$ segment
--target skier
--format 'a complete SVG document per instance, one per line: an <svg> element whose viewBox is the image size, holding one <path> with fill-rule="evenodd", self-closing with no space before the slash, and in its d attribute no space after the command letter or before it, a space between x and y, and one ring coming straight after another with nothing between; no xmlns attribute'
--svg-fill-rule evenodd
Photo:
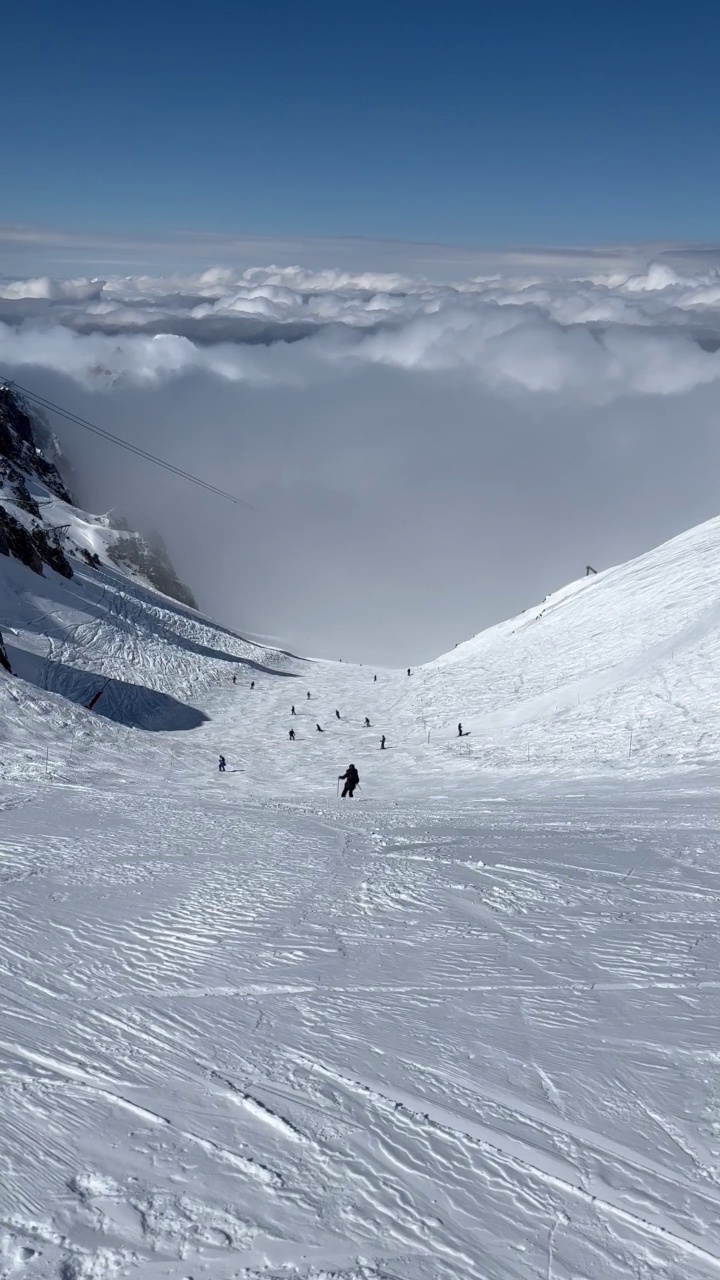
<svg viewBox="0 0 720 1280"><path fill-rule="evenodd" d="M335 714L337 719L340 720L341 718L339 711L339 710L336 709Z"/></svg>
<svg viewBox="0 0 720 1280"><path fill-rule="evenodd" d="M294 729L291 728L289 732L289 738L291 741L295 741L295 737L296 737Z"/></svg>
<svg viewBox="0 0 720 1280"><path fill-rule="evenodd" d="M224 773L226 770L226 760L224 755L219 755L219 771Z"/></svg>
<svg viewBox="0 0 720 1280"><path fill-rule="evenodd" d="M365 717L364 726L365 727L371 727L371 723L368 717Z"/></svg>
<svg viewBox="0 0 720 1280"><path fill-rule="evenodd" d="M232 683L236 685L237 679L236 675L233 675L232 679Z"/></svg>
<svg viewBox="0 0 720 1280"><path fill-rule="evenodd" d="M407 676L409 677L411 674L411 668L407 668Z"/></svg>
<svg viewBox="0 0 720 1280"><path fill-rule="evenodd" d="M319 724L318 722L316 725L316 727L317 731L322 733L324 731Z"/></svg>
<svg viewBox="0 0 720 1280"><path fill-rule="evenodd" d="M254 679L251 683L251 687L250 685L251 690L254 690L255 686L255 683Z"/></svg>
<svg viewBox="0 0 720 1280"><path fill-rule="evenodd" d="M291 710L291 714L293 717L296 716L296 710L295 705L292 705Z"/></svg>
<svg viewBox="0 0 720 1280"><path fill-rule="evenodd" d="M381 740L380 749L385 751L385 747L386 739L385 735L382 735Z"/></svg>
<svg viewBox="0 0 720 1280"><path fill-rule="evenodd" d="M351 763L348 767L345 774L339 776L339 780L344 780L345 784L342 793L342 798L348 797L353 798L354 791L359 784L359 774L354 764Z"/></svg>
<svg viewBox="0 0 720 1280"><path fill-rule="evenodd" d="M462 725L461 723L458 723L458 736L461 737L463 736L463 732Z"/></svg>
<svg viewBox="0 0 720 1280"><path fill-rule="evenodd" d="M307 699L310 700L311 698L311 694L309 690L307 693Z"/></svg>
<svg viewBox="0 0 720 1280"><path fill-rule="evenodd" d="M374 682L377 682L377 676L375 673L374 678Z"/></svg>

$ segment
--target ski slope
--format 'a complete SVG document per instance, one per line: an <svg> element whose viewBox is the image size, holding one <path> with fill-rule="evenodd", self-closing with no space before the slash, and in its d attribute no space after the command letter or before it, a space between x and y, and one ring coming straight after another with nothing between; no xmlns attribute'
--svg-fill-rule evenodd
<svg viewBox="0 0 720 1280"><path fill-rule="evenodd" d="M633 562L571 586L409 675L305 659L246 641L104 564L66 580L0 557L0 625L15 675L0 674L0 1274L26 1280L341 1278L345 1280L593 1280L710 1277L720 1272L720 977L720 819L716 682L720 586L720 521L711 521ZM357 800L336 799L337 777L352 759L362 775ZM102 523L67 509L88 546L102 556ZM102 688L94 713L84 706Z"/></svg>

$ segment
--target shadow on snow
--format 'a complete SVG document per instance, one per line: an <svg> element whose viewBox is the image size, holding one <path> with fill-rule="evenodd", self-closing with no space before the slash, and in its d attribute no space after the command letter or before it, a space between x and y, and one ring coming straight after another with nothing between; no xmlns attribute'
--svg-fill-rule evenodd
<svg viewBox="0 0 720 1280"><path fill-rule="evenodd" d="M106 677L91 671L84 671L60 662L48 661L39 655L7 645L8 653L14 675L41 689L58 694L79 705L85 706L99 689L103 691L92 712L124 726L152 732L173 732L195 729L210 719L205 713L162 692L134 683Z"/></svg>

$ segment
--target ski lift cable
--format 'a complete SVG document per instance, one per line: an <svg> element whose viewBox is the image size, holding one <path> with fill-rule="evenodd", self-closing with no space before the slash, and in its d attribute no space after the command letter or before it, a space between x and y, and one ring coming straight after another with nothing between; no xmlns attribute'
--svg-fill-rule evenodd
<svg viewBox="0 0 720 1280"><path fill-rule="evenodd" d="M63 418L143 459L152 463L203 489L236 505L240 505L252 510L257 510L252 504L175 465L170 462L155 455L74 413L63 408L54 402L28 389L11 379L2 378L1 383L9 388L14 388L32 403Z"/></svg>

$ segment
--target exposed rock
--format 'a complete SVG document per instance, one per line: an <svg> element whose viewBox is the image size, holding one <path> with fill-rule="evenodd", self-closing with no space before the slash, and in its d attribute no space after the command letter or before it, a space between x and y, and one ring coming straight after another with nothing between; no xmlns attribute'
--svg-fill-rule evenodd
<svg viewBox="0 0 720 1280"><path fill-rule="evenodd" d="M102 563L97 553L89 551L85 548L81 548L79 552L80 558L90 567L99 569L102 567Z"/></svg>
<svg viewBox="0 0 720 1280"><path fill-rule="evenodd" d="M60 535L35 521L30 531L0 504L0 554L11 556L19 560L34 572L43 575L43 562L66 578L71 578L73 574L72 567L60 544Z"/></svg>
<svg viewBox="0 0 720 1280"><path fill-rule="evenodd" d="M3 641L2 635L0 633L0 667L4 669L9 673L12 674L12 670Z"/></svg>
<svg viewBox="0 0 720 1280"><path fill-rule="evenodd" d="M42 575L43 569L43 559L30 532L12 515L0 505L0 554L9 555L19 560L34 572Z"/></svg>
<svg viewBox="0 0 720 1280"><path fill-rule="evenodd" d="M66 556L61 544L61 533L38 524L34 524L31 533L32 540L43 561L61 575L67 578L72 578L73 572L70 562Z"/></svg>
<svg viewBox="0 0 720 1280"><path fill-rule="evenodd" d="M115 528L122 531L124 536L118 538L108 549L108 554L115 563L140 573L161 592L196 610L197 603L191 591L178 577L161 536L154 532L147 539L136 533L130 532L128 524L124 517L118 517L112 522Z"/></svg>
<svg viewBox="0 0 720 1280"><path fill-rule="evenodd" d="M62 532L43 520L44 504L33 496L27 480L39 480L52 494L71 505L75 503L61 476L56 462L62 458L58 443L39 412L28 404L12 386L0 385L0 476L7 506L0 501L0 554L13 556L41 575L44 563L65 577L72 578L72 567L64 550ZM192 608L198 608L193 594L179 579L160 535L154 534L144 537L132 531L123 517L114 520L113 525L123 535L108 547L108 554L115 563L141 575L163 593ZM75 546L71 552L78 555L89 567L100 568L102 564L98 554ZM13 510L26 513L34 518L30 529L12 514Z"/></svg>
<svg viewBox="0 0 720 1280"><path fill-rule="evenodd" d="M15 503L21 509L39 519L41 518L40 509L37 502L30 493L24 476L13 467L7 466Z"/></svg>
<svg viewBox="0 0 720 1280"><path fill-rule="evenodd" d="M73 499L62 479L54 459L60 458L60 450L56 439L38 412L34 408L31 414L21 395L9 386L0 386L0 457L13 464L15 468L26 475L38 477L53 493L64 501L72 503Z"/></svg>

